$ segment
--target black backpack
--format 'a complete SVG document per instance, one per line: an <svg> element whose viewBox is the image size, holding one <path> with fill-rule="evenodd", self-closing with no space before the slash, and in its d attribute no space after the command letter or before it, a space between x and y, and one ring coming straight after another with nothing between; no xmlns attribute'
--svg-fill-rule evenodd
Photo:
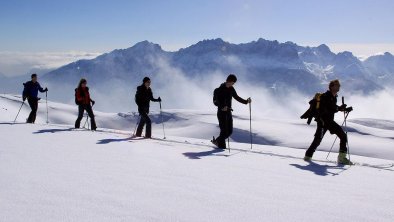
<svg viewBox="0 0 394 222"><path fill-rule="evenodd" d="M218 96L219 88L216 88L213 92L213 104L216 106L220 105L219 104L218 100Z"/></svg>
<svg viewBox="0 0 394 222"><path fill-rule="evenodd" d="M310 106L306 112L299 118L303 119L307 119L307 123L309 126L313 118L318 118L320 105L322 95L324 94L322 93L316 93L312 100L309 101Z"/></svg>

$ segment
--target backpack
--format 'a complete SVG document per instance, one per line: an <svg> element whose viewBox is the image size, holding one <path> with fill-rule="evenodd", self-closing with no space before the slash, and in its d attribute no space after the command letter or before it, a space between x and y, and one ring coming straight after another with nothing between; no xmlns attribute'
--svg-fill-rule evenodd
<svg viewBox="0 0 394 222"><path fill-rule="evenodd" d="M138 86L134 97L134 100L137 106L140 106L141 102L141 93L140 86Z"/></svg>
<svg viewBox="0 0 394 222"><path fill-rule="evenodd" d="M306 112L299 118L303 119L307 119L307 123L309 126L313 118L317 118L319 114L319 110L320 106L321 98L323 94L324 93L316 93L312 100L309 101L310 106Z"/></svg>
<svg viewBox="0 0 394 222"><path fill-rule="evenodd" d="M76 88L75 91L75 103L76 105L80 105L80 103L77 99L77 92L78 88Z"/></svg>
<svg viewBox="0 0 394 222"><path fill-rule="evenodd" d="M219 106L218 97L219 88L216 88L213 92L213 103L215 106Z"/></svg>
<svg viewBox="0 0 394 222"><path fill-rule="evenodd" d="M78 105L83 105L78 101L77 96L78 88L75 88L75 104ZM83 91L81 93L82 98L83 97L85 97L85 95ZM89 89L87 86L87 91L89 91Z"/></svg>

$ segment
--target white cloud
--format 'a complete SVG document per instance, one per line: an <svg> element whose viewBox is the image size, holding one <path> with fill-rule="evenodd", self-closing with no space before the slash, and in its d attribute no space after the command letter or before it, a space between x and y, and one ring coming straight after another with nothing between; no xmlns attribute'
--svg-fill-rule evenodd
<svg viewBox="0 0 394 222"><path fill-rule="evenodd" d="M8 76L15 76L25 74L29 72L33 69L41 69L43 70L54 69L72 62L82 59L91 59L96 57L102 53L92 52L73 51L65 52L7 52L0 52L0 72Z"/></svg>

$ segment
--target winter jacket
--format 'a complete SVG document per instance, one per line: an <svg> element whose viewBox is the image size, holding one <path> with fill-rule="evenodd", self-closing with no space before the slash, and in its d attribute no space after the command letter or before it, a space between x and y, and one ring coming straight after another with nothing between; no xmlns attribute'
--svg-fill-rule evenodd
<svg viewBox="0 0 394 222"><path fill-rule="evenodd" d="M246 104L249 102L239 97L234 87L227 88L225 83L222 83L218 89L216 98L218 106L218 110L220 111L221 110L225 107L227 106L230 110L232 106L232 98L236 99L237 101L241 103Z"/></svg>
<svg viewBox="0 0 394 222"><path fill-rule="evenodd" d="M334 114L338 112L339 106L336 105L337 101L337 96L334 96L329 90L322 95L320 99L319 116L324 122L329 122L334 121Z"/></svg>
<svg viewBox="0 0 394 222"><path fill-rule="evenodd" d="M92 101L90 97L89 89L88 87L82 88L84 87L80 87L75 89L75 93L76 99L78 103L78 105L90 105L91 100Z"/></svg>
<svg viewBox="0 0 394 222"><path fill-rule="evenodd" d="M31 98L35 99L38 98L38 91L42 92L46 92L47 91L43 89L38 82L29 81L25 83L24 83L23 97Z"/></svg>
<svg viewBox="0 0 394 222"><path fill-rule="evenodd" d="M141 85L137 87L137 89L135 97L135 101L138 107L138 111L140 112L149 113L150 101L158 102L159 100L160 99L155 99L153 98L153 94L151 88L146 88L145 85Z"/></svg>

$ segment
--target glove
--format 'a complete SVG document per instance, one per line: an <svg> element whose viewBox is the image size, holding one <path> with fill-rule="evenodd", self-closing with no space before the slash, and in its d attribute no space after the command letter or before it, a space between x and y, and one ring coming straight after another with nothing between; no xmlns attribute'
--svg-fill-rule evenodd
<svg viewBox="0 0 394 222"><path fill-rule="evenodd" d="M349 107L345 109L345 112L349 112L353 111L353 108L351 107Z"/></svg>
<svg viewBox="0 0 394 222"><path fill-rule="evenodd" d="M158 102L161 102L162 101L160 97L158 97Z"/></svg>
<svg viewBox="0 0 394 222"><path fill-rule="evenodd" d="M342 104L342 105L338 107L338 111L345 111L345 110L347 106L346 104Z"/></svg>
<svg viewBox="0 0 394 222"><path fill-rule="evenodd" d="M251 103L252 101L250 97L247 99L248 103Z"/></svg>
<svg viewBox="0 0 394 222"><path fill-rule="evenodd" d="M48 88L47 87L43 90L46 92L48 92Z"/></svg>
<svg viewBox="0 0 394 222"><path fill-rule="evenodd" d="M23 101L24 101L28 98L26 96L23 96Z"/></svg>
<svg viewBox="0 0 394 222"><path fill-rule="evenodd" d="M92 106L96 105L95 104L95 101L93 100L91 100Z"/></svg>

